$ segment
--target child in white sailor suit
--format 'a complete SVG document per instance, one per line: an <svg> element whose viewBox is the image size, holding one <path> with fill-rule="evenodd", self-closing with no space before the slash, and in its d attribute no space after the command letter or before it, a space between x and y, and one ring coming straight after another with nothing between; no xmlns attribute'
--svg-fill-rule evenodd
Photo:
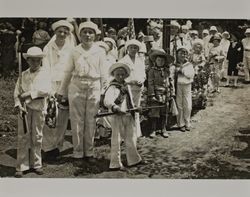
<svg viewBox="0 0 250 197"><path fill-rule="evenodd" d="M24 171L26 171L30 169L34 169L35 173L39 174L39 175L43 174L42 167L42 159L41 154L42 140L43 136L42 131L44 126L45 120L46 101L45 98L51 90L48 75L44 69L41 66L43 55L42 50L37 47L31 47L24 56L30 68L23 72L22 73L22 77L18 79L15 89L14 94L15 105L15 109L21 112L18 117L18 137L17 154L17 158L16 177L22 177ZM26 112L27 121L25 125L24 118L21 114ZM26 110L23 106L22 103L26 103Z"/></svg>
<svg viewBox="0 0 250 197"><path fill-rule="evenodd" d="M127 110L134 107L130 87L124 80L130 75L130 70L129 66L123 63L115 63L110 67L109 71L110 75L114 76L114 80L110 84L105 94L104 101L104 105L110 110L118 114L108 117L112 128L111 145L111 158L109 166L110 170L123 170L125 169L121 161L121 153L120 146L121 138L123 138L125 143L126 149L127 162L128 166L133 166L142 163L142 160L138 152L136 143L137 139L135 118L134 113L126 113L126 109Z"/></svg>

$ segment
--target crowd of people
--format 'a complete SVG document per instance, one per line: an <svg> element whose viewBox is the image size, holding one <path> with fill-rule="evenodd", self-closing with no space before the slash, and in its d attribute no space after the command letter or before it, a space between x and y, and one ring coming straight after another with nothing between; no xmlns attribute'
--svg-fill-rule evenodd
<svg viewBox="0 0 250 197"><path fill-rule="evenodd" d="M73 147L73 159L83 159L89 162L96 162L94 155L94 143L95 137L104 137L111 133L111 147L110 170L125 170L124 165L121 160L121 150L120 145L123 140L126 148L127 166L129 167L146 163L141 157L137 150L137 138L144 135L153 139L157 134L168 139L169 116L176 116L178 129L183 132L191 130L190 118L193 105L192 100L196 94L201 101L201 105L204 109L208 93L220 93L220 81L226 79L226 86L230 86L230 79L234 80L233 87L238 87L238 70L245 72L245 83L250 83L249 73L250 65L250 28L246 29L245 38L241 41L238 32L218 32L217 27L213 26L200 32L194 30L189 22L182 26L176 21L171 21L170 28L170 44L168 52L163 49L163 26L162 21L149 21L149 30L146 35L141 31L134 37L130 27L125 27L117 32L113 27L103 33L95 23L90 20L77 24L74 19L56 21L51 26L54 33L51 37L43 28L43 23L39 24L39 29L33 33L32 39L33 45L28 47L27 53L23 53L23 57L29 68L19 76L14 93L15 107L20 112L18 118L18 144L16 177L22 177L24 171L32 169L38 174L43 174L42 165L42 149L45 153L43 159L60 159L60 153L63 149L65 133L68 127L68 122L70 118ZM142 116L146 116L151 125L147 132L141 129Z"/></svg>

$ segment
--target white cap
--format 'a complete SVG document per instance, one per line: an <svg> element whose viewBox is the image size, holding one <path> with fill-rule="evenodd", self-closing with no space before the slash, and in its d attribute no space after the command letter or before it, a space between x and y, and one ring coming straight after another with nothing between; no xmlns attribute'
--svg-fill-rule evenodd
<svg viewBox="0 0 250 197"><path fill-rule="evenodd" d="M217 26L211 26L209 31L214 31L218 32L217 28L215 27Z"/></svg>
<svg viewBox="0 0 250 197"><path fill-rule="evenodd" d="M90 21L86 21L88 22L84 22L79 25L79 35L81 31L81 30L85 28L89 28L94 30L97 35L98 31L98 26L94 23Z"/></svg>
<svg viewBox="0 0 250 197"><path fill-rule="evenodd" d="M61 21L58 21L52 24L52 26L51 26L53 31L54 31L59 27L65 27L69 28L70 31L73 31L74 28L72 24L71 25L68 21L64 20L59 20Z"/></svg>

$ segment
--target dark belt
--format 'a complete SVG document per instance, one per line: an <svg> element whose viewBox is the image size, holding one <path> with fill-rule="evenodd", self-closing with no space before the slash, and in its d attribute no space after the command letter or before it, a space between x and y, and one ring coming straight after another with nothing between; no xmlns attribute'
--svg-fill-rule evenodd
<svg viewBox="0 0 250 197"><path fill-rule="evenodd" d="M244 49L244 51L248 51L249 53L250 49Z"/></svg>
<svg viewBox="0 0 250 197"><path fill-rule="evenodd" d="M44 97L38 97L34 99L32 100L40 100L46 98Z"/></svg>

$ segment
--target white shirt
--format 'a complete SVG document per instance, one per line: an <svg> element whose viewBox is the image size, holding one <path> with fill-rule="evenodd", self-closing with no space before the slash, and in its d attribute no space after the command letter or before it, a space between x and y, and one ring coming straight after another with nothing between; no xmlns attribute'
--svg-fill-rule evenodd
<svg viewBox="0 0 250 197"><path fill-rule="evenodd" d="M242 39L242 42L244 50L244 56L246 57L250 57L250 42L250 38L249 38L245 37L247 38ZM245 51L245 50L249 50L249 51Z"/></svg>
<svg viewBox="0 0 250 197"><path fill-rule="evenodd" d="M136 54L135 61L134 63L133 63L129 55L127 54L119 61L122 62L126 64L130 67L131 72L129 77L125 80L129 83L134 81L142 83L146 80L145 65L143 59L137 55Z"/></svg>
<svg viewBox="0 0 250 197"><path fill-rule="evenodd" d="M19 77L15 87L14 94L15 107L21 105L21 103L18 97L20 95L25 92L31 92L31 99L33 100L26 100L27 107L28 107L34 110L40 110L44 111L45 109L45 99L35 99L41 97L46 97L51 90L51 86L48 73L45 69L41 68L34 72L30 72L30 69L25 70L27 71L22 72L22 80L20 84L20 79Z"/></svg>
<svg viewBox="0 0 250 197"><path fill-rule="evenodd" d="M105 65L106 63L106 56L104 50L98 46L94 44L93 43L92 47L88 50L83 49L81 44L80 44L74 48L66 65L64 78L61 87L59 91L59 93L63 95L67 95L67 89L69 84L72 77L72 76L77 77L85 78L89 80L100 80L101 85L101 89L103 87L106 82L107 78L107 75L108 71Z"/></svg>

